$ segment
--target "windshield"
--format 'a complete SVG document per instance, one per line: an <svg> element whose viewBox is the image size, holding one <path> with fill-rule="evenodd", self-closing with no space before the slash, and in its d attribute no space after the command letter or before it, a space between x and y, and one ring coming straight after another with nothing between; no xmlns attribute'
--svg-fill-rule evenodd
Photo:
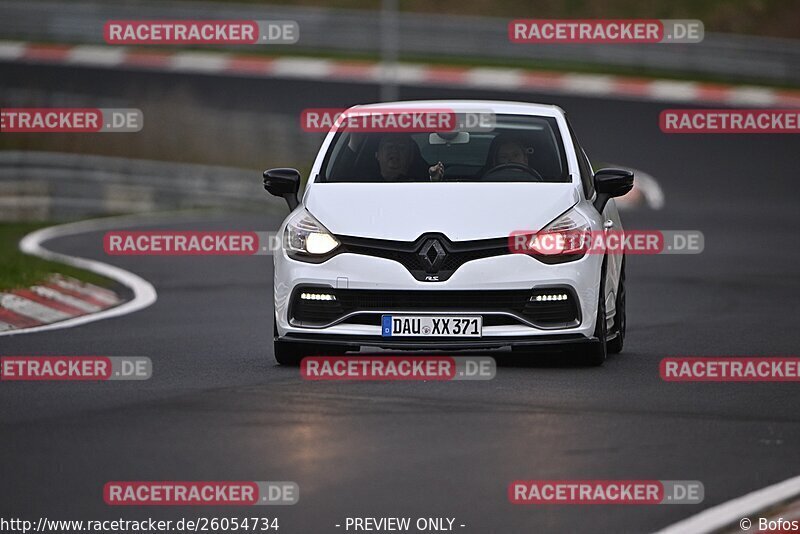
<svg viewBox="0 0 800 534"><path fill-rule="evenodd" d="M462 130L451 132L380 133L374 132L338 131L326 155L318 182L429 182L444 181L467 182L570 182L562 139L555 118L525 115L496 115L493 129Z"/></svg>

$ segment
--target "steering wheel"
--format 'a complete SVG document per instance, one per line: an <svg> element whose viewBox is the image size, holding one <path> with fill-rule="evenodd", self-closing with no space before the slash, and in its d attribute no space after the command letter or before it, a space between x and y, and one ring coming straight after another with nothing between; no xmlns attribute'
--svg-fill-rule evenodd
<svg viewBox="0 0 800 534"><path fill-rule="evenodd" d="M492 174L507 170L513 170L525 172L532 177L536 182L544 182L543 176L536 170L526 165L518 163L503 163L495 166L485 172L482 177L483 179Z"/></svg>

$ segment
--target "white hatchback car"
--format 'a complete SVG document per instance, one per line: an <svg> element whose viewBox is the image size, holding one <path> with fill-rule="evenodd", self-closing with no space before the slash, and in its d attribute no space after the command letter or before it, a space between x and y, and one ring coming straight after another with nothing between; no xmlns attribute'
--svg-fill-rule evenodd
<svg viewBox="0 0 800 534"><path fill-rule="evenodd" d="M338 355L368 346L403 350L512 348L515 353L567 348L590 364L601 365L609 352L621 351L625 333L624 254L597 254L569 247L538 253L513 253L509 237L518 233L622 231L619 215L613 198L628 193L634 184L631 171L607 168L594 173L562 110L556 106L514 102L460 101L420 101L360 106L347 111L362 114L456 110L459 116L490 113L490 127L404 133L350 129L338 124L327 135L313 165L302 200L297 198L301 180L297 169L265 170L263 183L269 193L286 198L291 212L279 229L283 244L274 257L274 356L280 364L296 364L306 355Z"/></svg>

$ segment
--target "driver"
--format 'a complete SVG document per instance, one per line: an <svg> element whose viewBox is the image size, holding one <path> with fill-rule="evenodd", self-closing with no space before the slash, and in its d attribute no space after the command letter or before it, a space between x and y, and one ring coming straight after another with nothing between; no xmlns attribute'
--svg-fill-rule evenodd
<svg viewBox="0 0 800 534"><path fill-rule="evenodd" d="M525 138L511 133L501 133L492 140L490 146L486 164L478 176L485 177L490 174L497 168L503 165L516 165L517 167L506 168L507 173L511 173L511 177L516 173L523 173L527 170L535 179L542 179L537 171L531 167L530 155L533 153L533 149Z"/></svg>
<svg viewBox="0 0 800 534"><path fill-rule="evenodd" d="M409 171L414 153L413 150L413 141L409 136L401 135L385 135L380 139L375 156L378 162L381 176L384 180L388 180L392 181L413 179L409 175Z"/></svg>
<svg viewBox="0 0 800 534"><path fill-rule="evenodd" d="M383 136L379 142L375 157L378 162L381 176L386 181L417 181L423 177L414 175L421 174L412 168L416 157L415 143L410 136L403 134L389 134ZM444 166L440 161L428 169L428 178L433 181L440 181L444 173Z"/></svg>
<svg viewBox="0 0 800 534"><path fill-rule="evenodd" d="M500 134L495 140L495 148L491 156L491 167L509 163L515 163L529 166L528 154L526 152L525 144L523 140L504 134Z"/></svg>

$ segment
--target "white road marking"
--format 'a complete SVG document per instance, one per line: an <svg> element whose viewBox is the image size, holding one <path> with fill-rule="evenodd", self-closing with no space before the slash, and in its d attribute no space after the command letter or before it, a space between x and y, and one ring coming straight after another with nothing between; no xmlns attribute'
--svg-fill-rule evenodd
<svg viewBox="0 0 800 534"><path fill-rule="evenodd" d="M36 320L43 323L49 323L68 319L74 316L64 312L50 308L44 305L14 294L0 293L0 307L7 309L13 312Z"/></svg>
<svg viewBox="0 0 800 534"><path fill-rule="evenodd" d="M644 197L645 201L649 208L656 210L662 209L665 204L665 197L662 189L657 180L651 175L641 170L621 165L609 164L610 167L625 169L634 172L634 191L639 191ZM625 196L618 198L615 201L620 209L627 209L634 206L631 202L627 201Z"/></svg>
<svg viewBox="0 0 800 534"><path fill-rule="evenodd" d="M521 87L523 80L523 74L521 70L517 69L483 68L472 68L467 71L466 84L478 87L483 87L488 86L509 89L515 89Z"/></svg>
<svg viewBox="0 0 800 534"><path fill-rule="evenodd" d="M395 68L396 79L398 83L413 84L423 83L425 79L425 68L418 65L412 65L398 64Z"/></svg>
<svg viewBox="0 0 800 534"><path fill-rule="evenodd" d="M734 105L740 105L769 106L774 104L776 100L775 96L775 92L769 89L757 87L735 87L730 90L729 104Z"/></svg>
<svg viewBox="0 0 800 534"><path fill-rule="evenodd" d="M157 296L154 286L139 276L115 266L93 260L71 256L48 250L41 245L50 239L100 230L117 228L127 223L142 222L142 217L125 216L82 221L40 229L25 236L20 243L20 251L48 260L59 262L96 273L114 280L130 288L134 295L132 300L123 303L118 306L94 313L71 318L50 324L1 332L0 335L13 335L38 332L73 327L104 319L125 315L145 308L156 302Z"/></svg>
<svg viewBox="0 0 800 534"><path fill-rule="evenodd" d="M17 59L22 58L27 47L27 43L9 42L0 42L0 59Z"/></svg>
<svg viewBox="0 0 800 534"><path fill-rule="evenodd" d="M83 294L111 305L118 303L119 299L116 294L109 290L88 284L83 284L77 281L70 279L66 279L62 277L53 277L50 281L62 288Z"/></svg>
<svg viewBox="0 0 800 534"><path fill-rule="evenodd" d="M71 64L92 66L96 65L109 66L117 66L123 63L127 51L122 48L106 48L90 45L85 46L77 46L72 49L68 56L67 62Z"/></svg>
<svg viewBox="0 0 800 534"><path fill-rule="evenodd" d="M314 79L325 78L335 71L334 62L328 60L324 60L300 58L281 58L275 60L272 65L271 74L278 76L285 76L295 78L309 78Z"/></svg>
<svg viewBox="0 0 800 534"><path fill-rule="evenodd" d="M179 71L198 72L219 72L223 70L227 67L229 55L221 53L195 52L180 52L173 55L171 59L171 64L172 68Z"/></svg>
<svg viewBox="0 0 800 534"><path fill-rule="evenodd" d="M656 179L652 176L641 171L635 171L635 183L638 182L636 186L643 194L648 205L651 209L658 210L663 209L665 202L665 197L662 189Z"/></svg>
<svg viewBox="0 0 800 534"><path fill-rule="evenodd" d="M778 504L800 494L800 475L781 482L753 492L711 508L697 514L657 532L656 534L682 534L686 533L701 534L713 532L730 525L732 529L739 529L737 522L744 518L754 519L751 516L774 505ZM757 521L753 521L754 527Z"/></svg>
<svg viewBox="0 0 800 534"><path fill-rule="evenodd" d="M611 76L603 75L575 74L567 74L562 78L561 91L576 94L582 95L605 96L614 94L615 90L614 84L615 78Z"/></svg>
<svg viewBox="0 0 800 534"><path fill-rule="evenodd" d="M698 84L693 82L687 82L667 80L657 80L649 84L649 95L657 100L694 101L698 99Z"/></svg>
<svg viewBox="0 0 800 534"><path fill-rule="evenodd" d="M87 313L93 313L101 310L102 308L98 306L47 287L37 285L30 288L31 291L46 298L51 299L81 310Z"/></svg>
<svg viewBox="0 0 800 534"><path fill-rule="evenodd" d="M549 92L580 95L586 97L603 97L610 96L635 100L691 102L708 102L714 100L727 105L760 106L781 105L796 108L798 96L781 93L768 87L727 86L721 94L718 85L659 79L643 82L642 91L631 92L616 89L619 84L640 83L623 76L544 72L480 67L463 69L463 76L449 76L447 68L423 64L399 64L397 76L399 83L426 85L464 85L477 88L516 90L525 90L525 76L544 75L556 80L544 89ZM169 71L196 72L225 76L232 74L259 77L281 77L320 80L348 78L346 62L326 59L285 57L276 59L263 71L255 72L251 69L237 72L231 68L232 61L243 58L230 54L206 52L177 52L169 54L165 65L153 65L154 69ZM64 59L53 58L53 62L111 68L124 65L128 50L123 48L106 49L90 45L73 46ZM0 59L26 61L25 52L33 43L7 41L0 43ZM385 75L384 67L376 62L371 70L356 69L349 77L355 80L382 80ZM712 91L704 95L703 88L708 88ZM343 71L336 73L341 64Z"/></svg>

